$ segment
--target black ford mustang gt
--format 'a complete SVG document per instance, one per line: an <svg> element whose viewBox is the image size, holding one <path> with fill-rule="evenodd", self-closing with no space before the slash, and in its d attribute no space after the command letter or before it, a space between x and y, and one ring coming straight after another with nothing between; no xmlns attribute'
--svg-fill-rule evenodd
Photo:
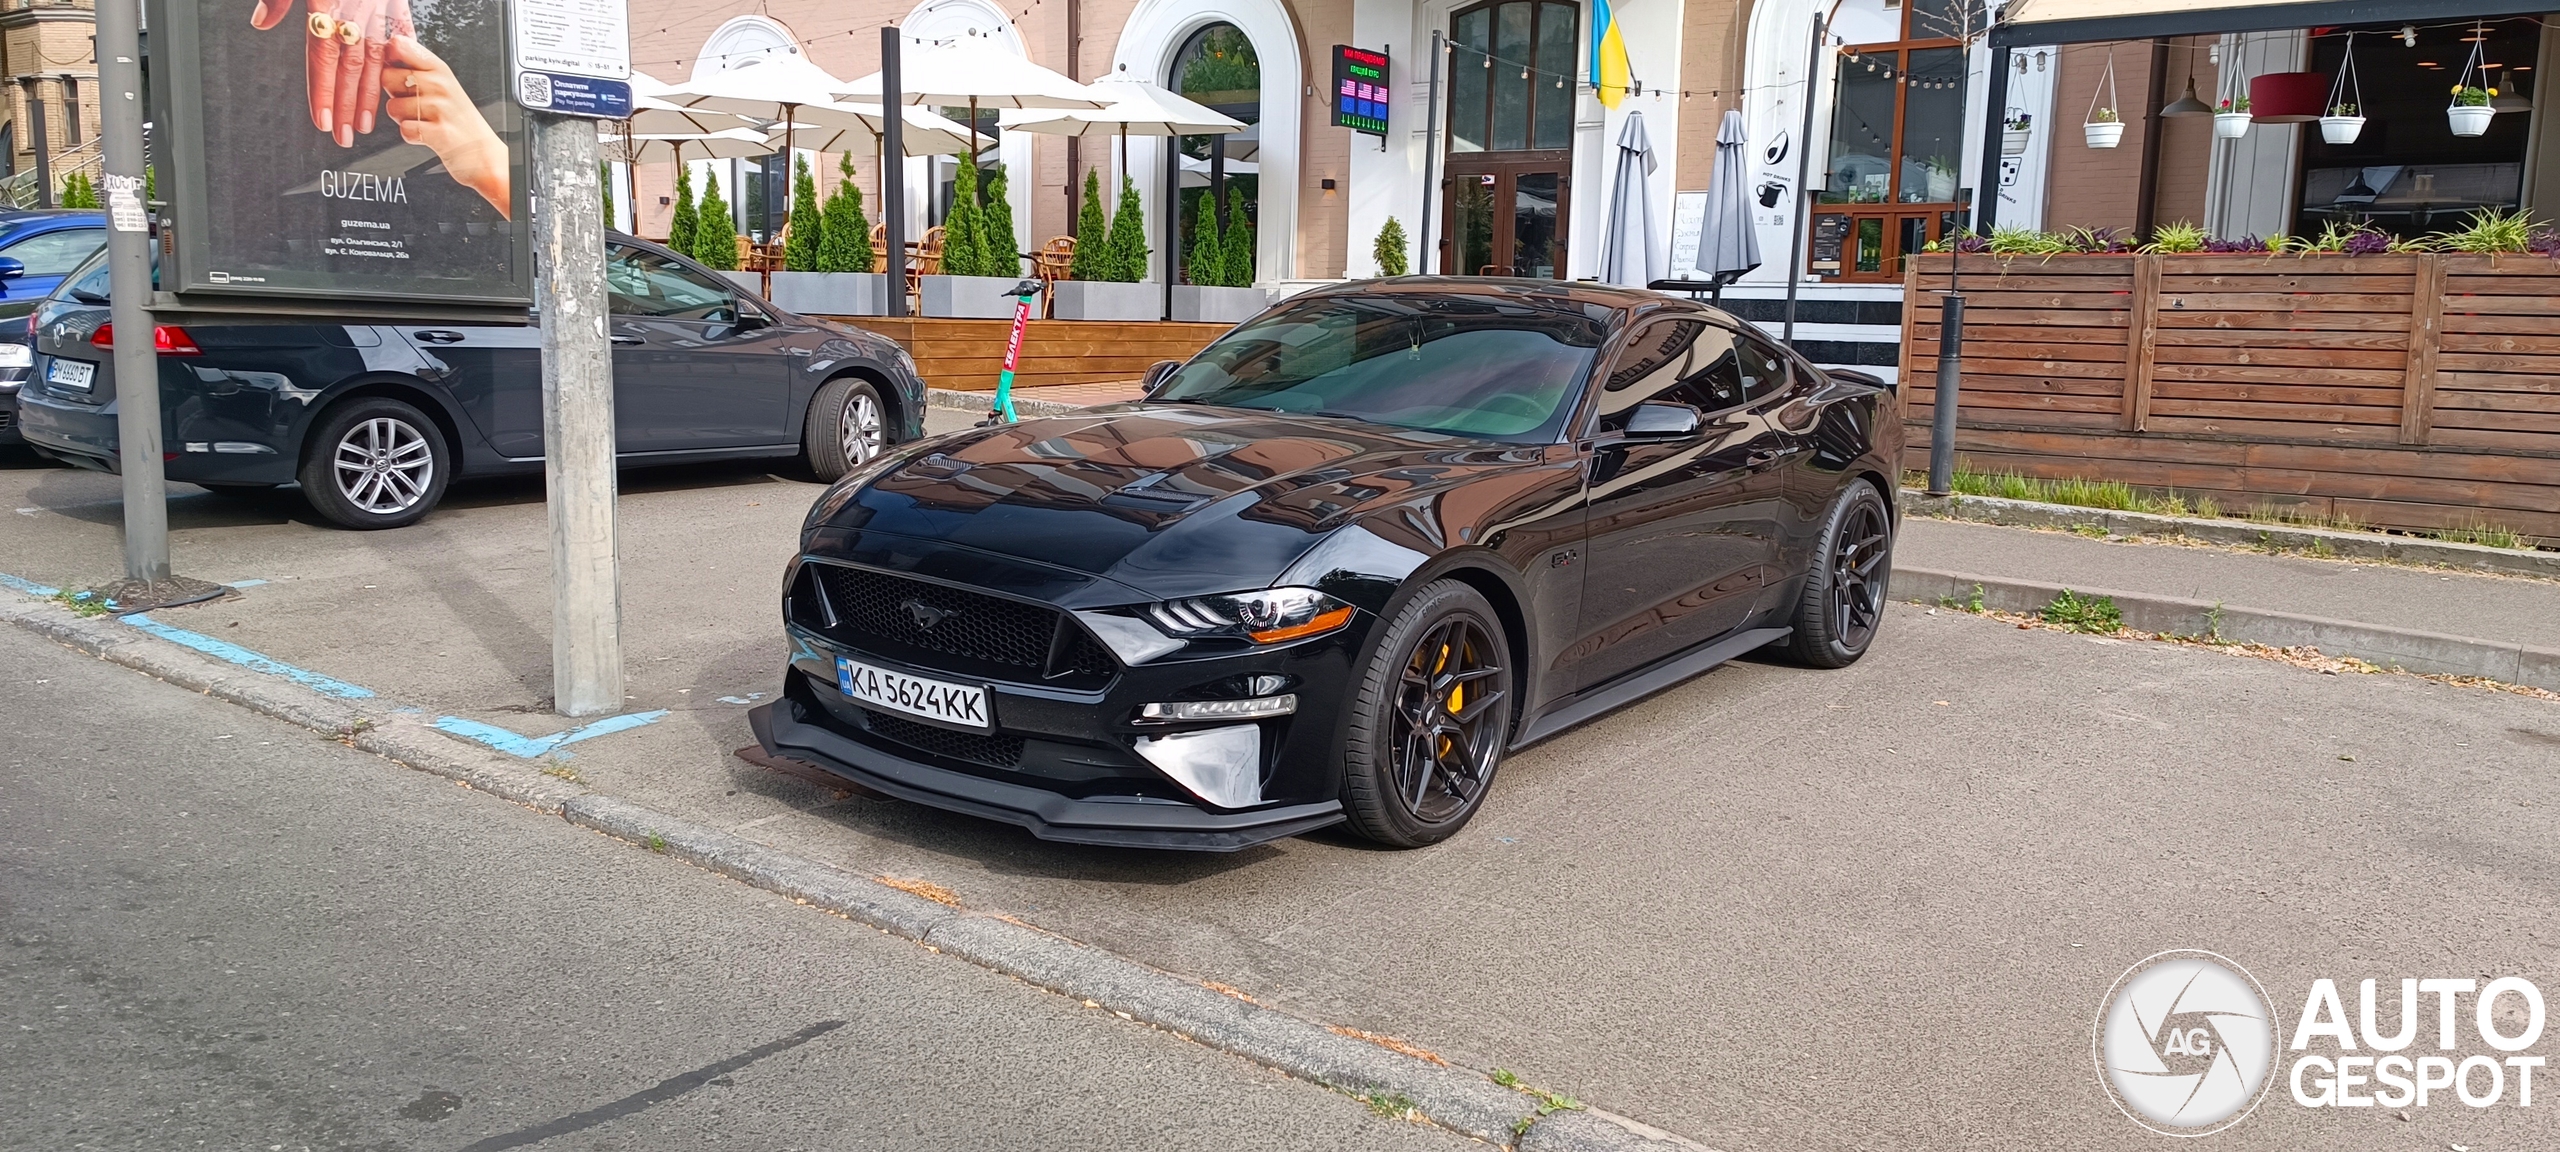
<svg viewBox="0 0 2560 1152"><path fill-rule="evenodd" d="M1158 365L1146 401L944 436L888 453L842 478L811 509L782 603L792 650L785 695L752 716L763 748L915 802L1017 823L1048 840L1225 851L1346 821L1364 837L1411 848L1453 835L1481 805L1504 753L1766 645L1814 667L1842 667L1863 655L1880 623L1895 522L1890 493L1902 427L1887 388L1870 376L1817 369L1716 310L1655 294L1588 286L1409 277L1298 295L1233 330L1184 365Z"/></svg>

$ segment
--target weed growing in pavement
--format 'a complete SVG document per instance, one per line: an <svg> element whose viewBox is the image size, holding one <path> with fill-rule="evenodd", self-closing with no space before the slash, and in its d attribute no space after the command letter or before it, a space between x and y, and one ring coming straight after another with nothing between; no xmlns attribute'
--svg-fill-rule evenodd
<svg viewBox="0 0 2560 1152"><path fill-rule="evenodd" d="M50 598L56 603L80 617L95 617L107 614L110 610L104 601L91 592L75 592L67 589L58 591Z"/></svg>
<svg viewBox="0 0 2560 1152"><path fill-rule="evenodd" d="M2536 547L2536 540L2513 530L2481 522L2472 525L2438 530L2430 534L2440 541L2478 545L2506 549L2530 549Z"/></svg>
<svg viewBox="0 0 2560 1152"><path fill-rule="evenodd" d="M1557 1111L1586 1109L1586 1105L1574 1098L1527 1084L1509 1070L1496 1068L1490 1075L1495 1084L1529 1095L1537 1101L1537 1116L1542 1117ZM1514 1132L1525 1131L1526 1119L1516 1127Z"/></svg>
<svg viewBox="0 0 2560 1152"><path fill-rule="evenodd" d="M644 843L648 850L654 853L663 854L667 849L667 843L662 835L652 831Z"/></svg>
<svg viewBox="0 0 2560 1152"><path fill-rule="evenodd" d="M2077 632L2093 634L2110 634L2122 629L2121 610L2112 598L2103 596L2083 596L2067 588L2042 609L2041 616L2047 622Z"/></svg>
<svg viewBox="0 0 2560 1152"><path fill-rule="evenodd" d="M572 783L583 783L582 779L575 771L565 764L554 762L538 770L541 774Z"/></svg>
<svg viewBox="0 0 2560 1152"><path fill-rule="evenodd" d="M1981 615L1985 610L1985 587L1979 583L1973 586L1968 598L1962 601L1950 596L1939 596L1939 605L1944 608L1959 610Z"/></svg>
<svg viewBox="0 0 2560 1152"><path fill-rule="evenodd" d="M2093 524L2079 524L2069 527L2072 533L2086 538L2103 539L2111 535L2109 531L2101 526Z"/></svg>
<svg viewBox="0 0 2560 1152"><path fill-rule="evenodd" d="M1401 1093L1385 1093L1373 1091L1359 1094L1355 1097L1365 1104L1374 1112L1382 1117L1419 1122L1422 1116L1415 1102L1408 1096Z"/></svg>

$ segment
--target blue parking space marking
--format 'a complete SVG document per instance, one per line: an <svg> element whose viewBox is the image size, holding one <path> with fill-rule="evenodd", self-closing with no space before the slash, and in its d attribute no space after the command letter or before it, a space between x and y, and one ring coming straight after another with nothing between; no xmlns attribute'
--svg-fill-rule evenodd
<svg viewBox="0 0 2560 1152"><path fill-rule="evenodd" d="M482 743L503 753L527 759L550 755L557 759L569 759L571 754L556 751L566 745L652 724L669 714L667 709L613 716L575 729L538 737L528 737L497 726L454 716L439 717L432 726L447 733Z"/></svg>
<svg viewBox="0 0 2560 1152"><path fill-rule="evenodd" d="M376 696L371 690L277 661L245 648L208 636L163 624L142 613L134 613L120 618L126 623L148 633L253 671L285 678L324 694L346 699L366 699Z"/></svg>
<svg viewBox="0 0 2560 1152"><path fill-rule="evenodd" d="M58 594L60 590L56 588L39 584L5 573L0 573L0 587L5 587L32 596L43 598L49 598Z"/></svg>

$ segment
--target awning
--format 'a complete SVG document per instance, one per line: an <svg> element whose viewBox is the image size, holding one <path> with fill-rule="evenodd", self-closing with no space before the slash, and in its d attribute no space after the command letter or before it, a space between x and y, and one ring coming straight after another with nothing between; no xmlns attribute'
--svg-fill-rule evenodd
<svg viewBox="0 0 2560 1152"><path fill-rule="evenodd" d="M2555 8L2552 0L2194 0L2010 0L1989 39L1997 47L2150 39L2168 36L2233 33L2377 23L2431 23L2465 19L2539 15Z"/></svg>

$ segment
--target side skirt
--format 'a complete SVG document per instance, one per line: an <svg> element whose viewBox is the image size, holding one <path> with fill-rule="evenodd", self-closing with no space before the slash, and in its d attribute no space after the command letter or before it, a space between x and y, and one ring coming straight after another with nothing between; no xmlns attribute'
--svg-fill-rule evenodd
<svg viewBox="0 0 2560 1152"><path fill-rule="evenodd" d="M1791 636L1791 627L1769 627L1744 630L1683 654L1676 655L1556 703L1522 729L1512 748L1531 744L1705 672L1736 657Z"/></svg>

